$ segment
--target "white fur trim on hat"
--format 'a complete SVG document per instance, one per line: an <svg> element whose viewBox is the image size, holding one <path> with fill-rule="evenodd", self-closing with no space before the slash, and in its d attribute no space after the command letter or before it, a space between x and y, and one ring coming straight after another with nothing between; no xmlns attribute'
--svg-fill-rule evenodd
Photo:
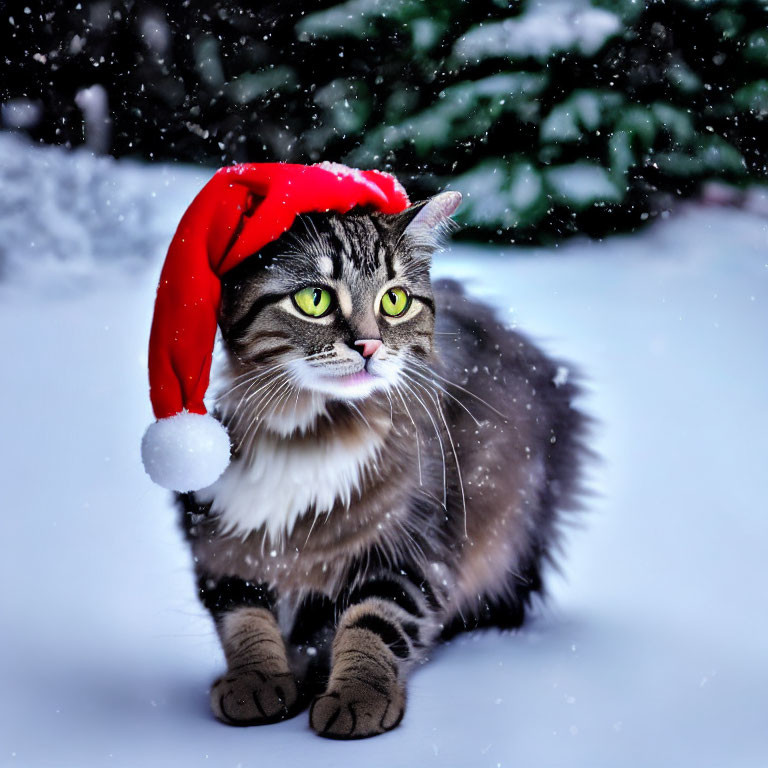
<svg viewBox="0 0 768 768"><path fill-rule="evenodd" d="M180 492L187 492L202 489L214 483L227 467L230 460L230 442L228 434L220 422L208 414L198 414L184 411L173 416L161 419L150 425L144 435L141 448L142 460L146 471L152 480L162 487Z"/></svg>

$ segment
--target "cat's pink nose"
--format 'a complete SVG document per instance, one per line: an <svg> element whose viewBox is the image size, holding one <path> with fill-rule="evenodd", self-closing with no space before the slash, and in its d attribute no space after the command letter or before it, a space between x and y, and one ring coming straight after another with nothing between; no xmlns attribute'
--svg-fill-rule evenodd
<svg viewBox="0 0 768 768"><path fill-rule="evenodd" d="M381 346L382 343L381 339L366 339L362 340L357 340L354 342L355 346L363 346L361 353L365 359L372 357Z"/></svg>

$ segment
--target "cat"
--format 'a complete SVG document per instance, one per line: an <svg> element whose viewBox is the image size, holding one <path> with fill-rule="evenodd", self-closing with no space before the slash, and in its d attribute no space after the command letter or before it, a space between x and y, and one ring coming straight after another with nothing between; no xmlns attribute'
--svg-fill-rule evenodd
<svg viewBox="0 0 768 768"><path fill-rule="evenodd" d="M572 404L579 391L568 368L548 358L520 333L503 327L489 307L467 296L459 282L430 280L431 260L449 226L460 196L449 191L392 216L356 208L345 214L302 214L287 233L223 276L219 322L226 362L215 414L228 430L234 445L232 464L215 484L199 492L177 494L183 527L193 555L200 598L213 617L228 669L211 687L213 715L225 723L245 725L277 722L310 707L309 724L320 736L360 739L394 729L405 713L407 672L441 639L478 626L519 627L533 595L543 590L542 569L555 556L561 513L577 506L585 447L585 417Z"/></svg>

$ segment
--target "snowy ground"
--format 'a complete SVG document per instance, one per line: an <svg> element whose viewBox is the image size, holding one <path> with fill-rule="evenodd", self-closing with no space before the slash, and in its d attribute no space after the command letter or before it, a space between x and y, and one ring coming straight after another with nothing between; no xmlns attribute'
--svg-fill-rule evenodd
<svg viewBox="0 0 768 768"><path fill-rule="evenodd" d="M526 630L513 635L491 631L458 638L413 675L407 717L396 732L366 742L332 743L311 735L305 716L263 729L232 729L216 723L207 712L207 686L223 663L211 625L195 600L188 560L165 494L146 478L139 462L139 438L150 419L144 354L161 252L183 207L205 176L191 170L107 164L106 190L132 190L151 220L114 224L115 249L125 251L136 231L166 233L145 243L150 261L130 260L98 270L64 260L56 268L25 240L3 238L9 275L0 287L0 344L4 353L0 389L4 407L0 447L4 494L0 563L2 634L0 661L0 766L307 766L649 766L755 768L768 765L767 461L768 409L768 221L736 210L688 206L639 235L566 245L557 251L460 247L438 258L435 272L462 278L550 349L579 363L591 381L583 405L600 420L595 444L606 460L592 472L597 495L569 539L563 577L553 580L553 601ZM90 161L37 151L31 160L58 168ZM17 209L13 232L26 238Z"/></svg>

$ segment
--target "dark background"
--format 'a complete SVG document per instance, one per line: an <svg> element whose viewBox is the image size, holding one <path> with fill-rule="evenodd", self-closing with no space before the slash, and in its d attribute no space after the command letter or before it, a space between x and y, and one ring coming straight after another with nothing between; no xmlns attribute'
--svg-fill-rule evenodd
<svg viewBox="0 0 768 768"><path fill-rule="evenodd" d="M25 131L36 140L149 160L170 160L218 166L234 162L332 160L395 171L417 199L450 185L465 192L481 191L486 200L470 195L460 213L464 236L510 242L546 242L578 231L597 236L633 227L671 207L676 198L694 193L704 180L716 178L741 186L766 177L768 93L768 7L765 2L587 0L572 13L576 30L611 13L619 23L594 45L575 41L536 46L537 26L510 50L464 54L462 35L495 34L499 21L524 19L532 8L496 0L288 1L236 5L228 2L157 2L152 0L52 3L11 0L0 10L0 46L5 64L0 92L4 127ZM579 180L575 193L568 174Z"/></svg>

